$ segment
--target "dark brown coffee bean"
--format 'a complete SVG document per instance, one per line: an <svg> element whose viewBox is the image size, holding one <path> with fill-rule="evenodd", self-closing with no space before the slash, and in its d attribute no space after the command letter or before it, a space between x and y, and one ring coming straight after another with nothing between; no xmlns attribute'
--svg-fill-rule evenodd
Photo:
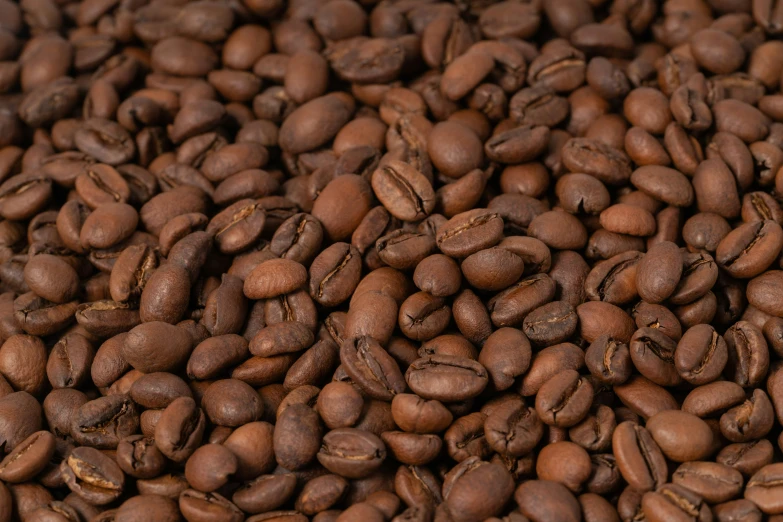
<svg viewBox="0 0 783 522"><path fill-rule="evenodd" d="M653 382L662 386L676 386L681 382L681 378L674 364L675 351L677 343L664 334L659 329L651 328L640 328L634 333L629 344L631 359L639 373Z"/></svg>
<svg viewBox="0 0 783 522"><path fill-rule="evenodd" d="M121 439L134 433L139 425L139 419L135 404L127 395L110 395L88 402L81 406L76 414L71 420L70 434L78 443L100 448L115 448Z"/></svg>
<svg viewBox="0 0 783 522"><path fill-rule="evenodd" d="M665 484L656 491L646 492L642 498L641 507L646 516L652 520L665 520L671 517L690 516L697 520L707 520L711 518L710 508L698 495L687 489L676 484Z"/></svg>
<svg viewBox="0 0 783 522"><path fill-rule="evenodd" d="M721 416L720 425L721 433L729 440L733 442L744 442L763 437L769 432L774 421L770 400L764 391L757 388L745 402L730 409Z"/></svg>
<svg viewBox="0 0 783 522"><path fill-rule="evenodd" d="M31 172L16 175L6 180L0 187L0 216L6 219L17 220L24 220L32 217L45 206L51 197L52 185L51 180L41 173Z"/></svg>
<svg viewBox="0 0 783 522"><path fill-rule="evenodd" d="M406 373L406 380L413 391L424 398L433 399L450 402L463 400L477 396L486 387L488 378L486 369L479 363L463 358L446 355L434 355L418 360L412 364Z"/></svg>
<svg viewBox="0 0 783 522"><path fill-rule="evenodd" d="M581 421L586 414L592 401L593 388L589 381L581 376L574 370L566 370L558 375L551 378L542 385L536 396L536 411L543 422L551 426L564 427L570 427Z"/></svg>
<svg viewBox="0 0 783 522"><path fill-rule="evenodd" d="M47 431L41 431L33 434L16 446L0 463L0 476L6 483L17 483L29 480L43 470L55 453L55 439L53 434Z"/></svg>
<svg viewBox="0 0 783 522"><path fill-rule="evenodd" d="M650 491L663 484L666 479L666 464L663 454L647 429L631 422L627 421L618 425L614 432L612 442L613 451L623 478L633 487L640 491Z"/></svg>
<svg viewBox="0 0 783 522"><path fill-rule="evenodd" d="M331 431L324 436L321 448L317 455L319 462L331 472L346 478L356 479L368 476L380 467L385 459L387 454L385 446L382 440L370 432L354 428L341 428Z"/></svg>
<svg viewBox="0 0 783 522"><path fill-rule="evenodd" d="M489 445L497 452L518 457L526 455L538 444L544 433L544 425L539 418L534 408L528 407L521 401L509 401L500 405L489 414L484 423L485 436Z"/></svg>
<svg viewBox="0 0 783 522"><path fill-rule="evenodd" d="M728 357L728 352L725 341L710 325L697 325L685 332L677 347L674 356L675 365L680 375L689 382L695 385L706 384L716 379L721 373L726 364Z"/></svg>
<svg viewBox="0 0 783 522"><path fill-rule="evenodd" d="M163 322L155 321L139 325L130 331L121 348L122 357L135 368L143 372L165 371L172 370L183 365L191 353L193 341L185 330Z"/></svg>
<svg viewBox="0 0 783 522"><path fill-rule="evenodd" d="M572 172L582 172L594 176L606 184L615 185L623 184L630 178L632 171L630 160L625 154L599 142L585 138L575 138L568 141L564 146L562 152L562 160L566 168Z"/></svg>
<svg viewBox="0 0 783 522"><path fill-rule="evenodd" d="M571 522L579 521L581 517L581 508L575 496L563 485L557 482L545 480L529 480L517 488L514 494L514 498L520 506L522 514L532 520L543 520L554 514L560 520Z"/></svg>
<svg viewBox="0 0 783 522"><path fill-rule="evenodd" d="M663 453L670 459L679 462L700 460L710 454L713 434L708 425L702 420L691 414L674 410L666 410L658 413L649 419L646 426ZM683 443L687 439L687 444Z"/></svg>
<svg viewBox="0 0 783 522"><path fill-rule="evenodd" d="M725 374L729 379L744 387L756 386L767 372L769 367L769 352L767 344L760 329L747 321L737 321L724 335L728 351L728 360Z"/></svg>
<svg viewBox="0 0 783 522"><path fill-rule="evenodd" d="M592 342L602 335L607 334L621 342L628 343L635 329L633 321L629 315L615 305L598 301L590 301L577 306L576 310L580 321L579 326L579 332L583 339Z"/></svg>
<svg viewBox="0 0 783 522"><path fill-rule="evenodd" d="M776 477L780 471L780 466L774 464L770 464L760 469L751 477L746 486L745 497L756 504L764 513L775 513L779 512L779 508L778 501L775 496L776 487L775 486Z"/></svg>
<svg viewBox="0 0 783 522"><path fill-rule="evenodd" d="M90 372L94 359L95 352L91 343L83 335L72 333L64 336L55 344L51 351L47 362L46 371L50 384L55 388L80 387L84 384Z"/></svg>
<svg viewBox="0 0 783 522"><path fill-rule="evenodd" d="M279 508L293 495L296 485L296 477L292 473L282 475L263 475L245 484L233 494L232 500L239 508L250 513L262 513Z"/></svg>
<svg viewBox="0 0 783 522"><path fill-rule="evenodd" d="M724 464L709 462L688 462L679 466L673 475L673 482L699 495L709 502L716 503L725 502L735 497L742 488L743 484L743 478L740 472Z"/></svg>
<svg viewBox="0 0 783 522"><path fill-rule="evenodd" d="M630 251L614 256L607 260L598 262L589 273L585 282L585 293L590 300L603 301L618 305L626 304L638 297L636 278L639 264L643 257L640 252Z"/></svg>
<svg viewBox="0 0 783 522"><path fill-rule="evenodd" d="M566 340L576 331L577 323L577 318L575 310L570 304L562 301L557 301L547 304L533 311L523 321L523 331L535 344L552 345Z"/></svg>
<svg viewBox="0 0 783 522"><path fill-rule="evenodd" d="M180 397L172 402L163 412L155 427L155 443L159 450L168 458L176 462L185 462L200 444L205 428L205 417L203 412L191 397Z"/></svg>
<svg viewBox="0 0 783 522"><path fill-rule="evenodd" d="M135 435L122 440L117 447L117 462L120 468L127 474L136 478L142 479L153 478L159 476L165 465L165 458L158 448L156 447L154 439L144 437L139 435Z"/></svg>
<svg viewBox="0 0 783 522"><path fill-rule="evenodd" d="M371 397L383 400L389 400L396 394L404 392L405 386L402 376L396 363L373 338L366 337L361 337L351 340L344 340L340 350L340 359L344 369L358 387Z"/></svg>
<svg viewBox="0 0 783 522"><path fill-rule="evenodd" d="M0 348L0 372L14 389L36 395L40 395L44 388L46 376L46 349L41 339L31 335L17 334L6 340Z"/></svg>
<svg viewBox="0 0 783 522"><path fill-rule="evenodd" d="M98 505L104 505L110 503L121 495L124 487L124 475L115 462L107 456L94 448L86 447L81 447L73 450L69 456L62 462L61 467L65 480L66 485L75 493L91 503Z"/></svg>
<svg viewBox="0 0 783 522"><path fill-rule="evenodd" d="M777 223L771 220L766 220L747 223L731 231L721 240L716 251L716 260L732 276L742 278L750 278L758 275L768 268L783 246L783 233Z"/></svg>
<svg viewBox="0 0 783 522"><path fill-rule="evenodd" d="M218 493L205 493L197 491L193 489L186 489L179 496L179 508L183 516L193 518L195 521L197 518L214 516L214 517L233 522L242 520L244 516L243 512L233 503Z"/></svg>
<svg viewBox="0 0 783 522"><path fill-rule="evenodd" d="M406 221L416 221L422 219L431 213L435 205L435 194L429 181L412 166L393 160L376 170L372 177L372 184L374 192L384 206L393 216Z"/></svg>

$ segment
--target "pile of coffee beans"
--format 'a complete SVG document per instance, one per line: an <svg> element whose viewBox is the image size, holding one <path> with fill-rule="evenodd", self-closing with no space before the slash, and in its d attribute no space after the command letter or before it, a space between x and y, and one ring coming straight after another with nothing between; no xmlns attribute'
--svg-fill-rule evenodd
<svg viewBox="0 0 783 522"><path fill-rule="evenodd" d="M783 0L0 0L0 522L708 522L783 522Z"/></svg>

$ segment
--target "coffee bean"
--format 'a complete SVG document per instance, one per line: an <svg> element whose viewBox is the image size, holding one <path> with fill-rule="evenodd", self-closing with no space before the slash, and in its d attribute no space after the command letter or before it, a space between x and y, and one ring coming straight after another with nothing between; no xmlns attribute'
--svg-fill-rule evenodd
<svg viewBox="0 0 783 522"><path fill-rule="evenodd" d="M763 467L750 478L746 486L745 497L753 502L765 513L778 513L780 509L777 501L775 497L775 479L780 470L780 466L772 464Z"/></svg>
<svg viewBox="0 0 783 522"><path fill-rule="evenodd" d="M426 399L434 399L448 402L459 401L474 397L481 393L487 385L487 371L482 365L472 360L454 356L444 355L434 355L415 361L409 368L405 376L407 383L415 393Z"/></svg>
<svg viewBox="0 0 783 522"><path fill-rule="evenodd" d="M205 415L196 405L195 401L189 397L181 397L173 401L163 412L154 429L156 447L167 457L176 462L184 462L195 450L201 442L205 426Z"/></svg>
<svg viewBox="0 0 783 522"><path fill-rule="evenodd" d="M507 470L500 465L480 461L477 457L472 457L459 464L453 471L444 477L443 493L445 505L449 511L463 514L459 516L482 518L492 516L500 512L503 504L509 500L513 492L513 479ZM491 502L479 502L475 500L475 495L481 495L484 490L487 494L485 498L491 498ZM490 495L486 489L488 484L496 484L496 492Z"/></svg>
<svg viewBox="0 0 783 522"><path fill-rule="evenodd" d="M642 375L653 382L662 386L675 386L681 382L681 378L674 364L675 351L677 344L659 330L654 328L640 328L634 333L629 344L629 350L633 364Z"/></svg>
<svg viewBox="0 0 783 522"><path fill-rule="evenodd" d="M520 506L522 514L533 520L542 519L554 514L560 520L571 522L581 520L581 509L577 500L567 488L558 482L546 480L530 480L519 486L514 493L514 498Z"/></svg>
<svg viewBox="0 0 783 522"><path fill-rule="evenodd" d="M633 487L640 491L649 491L661 486L665 482L667 474L664 456L648 430L643 427L628 421L619 424L614 432L612 443L613 451L623 478Z"/></svg>
<svg viewBox="0 0 783 522"><path fill-rule="evenodd" d="M232 501L241 509L250 513L262 513L279 508L290 498L296 485L296 478L292 473L283 475L263 475L245 484L233 494Z"/></svg>
<svg viewBox="0 0 783 522"><path fill-rule="evenodd" d="M674 410L659 412L648 420L646 426L653 438L658 444L662 451L668 458L677 462L700 460L708 455L711 450L711 446L713 434L708 425L694 415Z"/></svg>
<svg viewBox="0 0 783 522"><path fill-rule="evenodd" d="M75 493L91 503L98 505L104 505L113 501L121 495L124 487L124 474L113 460L96 449L89 447L80 447L73 450L69 456L60 465L66 485Z"/></svg>
<svg viewBox="0 0 783 522"><path fill-rule="evenodd" d="M47 431L41 431L33 434L16 446L0 463L0 476L5 482L12 483L25 482L42 471L54 454L55 450L55 439L53 434Z"/></svg>
<svg viewBox="0 0 783 522"><path fill-rule="evenodd" d="M172 325L158 321L154 321L139 325L129 332L121 348L122 357L135 368L144 372L165 371L175 369L183 365L189 356L192 349L192 340L184 330Z"/></svg>
<svg viewBox="0 0 783 522"><path fill-rule="evenodd" d="M381 439L369 432L354 428L340 428L331 431L324 436L323 443L317 455L319 462L330 471L345 478L364 478L379 468L386 457L386 448Z"/></svg>
<svg viewBox="0 0 783 522"><path fill-rule="evenodd" d="M404 163L393 160L376 171L372 177L372 184L374 192L384 206L393 216L406 221L413 221L422 219L431 213L435 205L435 195L430 183L419 171Z"/></svg>
<svg viewBox="0 0 783 522"><path fill-rule="evenodd" d="M70 422L70 434L77 443L105 449L111 449L116 448L121 439L134 433L139 428L139 414L135 404L127 395L115 394L99 398L85 403L78 408Z"/></svg>
<svg viewBox="0 0 783 522"><path fill-rule="evenodd" d="M527 407L520 401L509 401L500 405L491 413L487 417L484 423L485 436L489 445L496 451L501 454L519 457L526 455L536 446L543 436L544 432L544 425L539 418L534 408Z"/></svg>
<svg viewBox="0 0 783 522"><path fill-rule="evenodd" d="M192 518L208 516L216 516L230 521L241 520L245 514L233 503L218 493L205 493L197 491L193 489L185 489L179 496L179 508L183 516Z"/></svg>
<svg viewBox="0 0 783 522"><path fill-rule="evenodd" d="M676 484L665 484L653 492L646 492L642 498L641 507L646 516L652 520L665 520L671 517L690 516L698 520L708 520L711 516L710 508L698 495L687 489Z"/></svg>
<svg viewBox="0 0 783 522"><path fill-rule="evenodd" d="M593 388L589 381L582 377L574 370L567 370L551 378L542 385L536 396L536 411L543 422L551 426L564 427L571 427L583 419L590 405L590 397L593 392Z"/></svg>
<svg viewBox="0 0 783 522"><path fill-rule="evenodd" d="M726 465L712 462L688 462L679 466L673 475L673 482L699 495L707 501L713 503L725 502L733 498L743 489L743 478L740 472Z"/></svg>
<svg viewBox="0 0 783 522"><path fill-rule="evenodd" d="M405 387L402 376L396 363L373 338L366 337L360 337L353 340L345 340L340 349L340 359L344 369L348 375L359 388L371 397L382 400L387 400L404 391Z"/></svg>

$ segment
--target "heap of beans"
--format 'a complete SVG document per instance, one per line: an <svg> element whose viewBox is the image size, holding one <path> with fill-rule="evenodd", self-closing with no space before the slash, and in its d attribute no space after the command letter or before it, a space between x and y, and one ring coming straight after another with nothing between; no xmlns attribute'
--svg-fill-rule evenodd
<svg viewBox="0 0 783 522"><path fill-rule="evenodd" d="M773 0L246 0L0 0L0 522L638 522L783 521L783 106L783 1Z"/></svg>

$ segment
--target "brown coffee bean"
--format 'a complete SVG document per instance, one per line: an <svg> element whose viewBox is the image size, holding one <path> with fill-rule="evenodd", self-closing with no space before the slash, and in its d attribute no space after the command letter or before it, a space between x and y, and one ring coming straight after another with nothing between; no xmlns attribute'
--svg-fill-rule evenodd
<svg viewBox="0 0 783 522"><path fill-rule="evenodd" d="M124 487L124 474L113 460L96 449L88 447L80 447L73 450L69 456L62 462L61 469L67 486L75 493L91 503L98 505L104 505L110 503L121 495Z"/></svg>
<svg viewBox="0 0 783 522"><path fill-rule="evenodd" d="M551 426L564 427L570 427L581 421L586 414L592 401L593 388L589 381L581 376L574 370L566 370L558 375L551 378L542 385L536 396L536 411L543 422Z"/></svg>
<svg viewBox="0 0 783 522"><path fill-rule="evenodd" d="M663 454L647 429L631 422L627 421L618 425L614 432L612 443L613 451L623 478L633 487L640 491L650 491L663 484L666 479L666 464Z"/></svg>
<svg viewBox="0 0 783 522"><path fill-rule="evenodd" d="M184 329L159 321L155 321L139 325L131 330L121 346L122 357L135 368L143 372L166 371L183 366L190 354L193 343L192 339Z"/></svg>
<svg viewBox="0 0 783 522"><path fill-rule="evenodd" d="M435 205L435 194L429 181L412 166L393 160L374 172L372 179L372 186L376 195L387 210L397 218L407 221L416 221L422 219L431 213Z"/></svg>
<svg viewBox="0 0 783 522"><path fill-rule="evenodd" d="M581 508L575 496L563 485L557 482L545 480L529 480L518 487L514 494L514 498L519 505L521 513L532 520L542 520L553 514L565 522L574 522L581 519Z"/></svg>
<svg viewBox="0 0 783 522"><path fill-rule="evenodd" d="M448 402L464 400L478 395L486 387L488 378L486 369L480 364L474 361L460 357L445 355L433 355L415 361L408 370L405 376L408 384L414 392L425 398L440 400Z"/></svg>
<svg viewBox="0 0 783 522"><path fill-rule="evenodd" d="M191 397L180 397L172 402L163 412L155 427L155 443L159 450L168 458L176 462L185 462L200 444L205 428L205 417L203 412Z"/></svg>
<svg viewBox="0 0 783 522"><path fill-rule="evenodd" d="M673 482L690 490L699 495L709 502L716 503L725 502L735 497L741 491L743 484L743 478L740 472L726 465L712 462L688 462L679 466L673 475Z"/></svg>
<svg viewBox="0 0 783 522"><path fill-rule="evenodd" d="M331 472L346 478L364 478L379 468L386 457L386 448L381 439L369 432L354 428L340 428L331 431L324 436L323 443L317 455L319 462Z"/></svg>
<svg viewBox="0 0 783 522"><path fill-rule="evenodd" d="M502 454L518 457L528 454L538 444L544 433L544 425L539 418L534 408L528 407L521 401L509 401L500 405L491 413L487 417L484 423L485 436L489 445L496 451Z"/></svg>
<svg viewBox="0 0 783 522"><path fill-rule="evenodd" d="M678 344L674 356L674 362L678 372L685 380L695 385L706 384L716 379L721 373L728 359L728 350L722 337L709 325L697 325L687 330Z"/></svg>
<svg viewBox="0 0 783 522"><path fill-rule="evenodd" d="M30 479L42 471L54 454L55 450L55 440L54 435L47 431L41 431L33 434L15 447L0 463L0 476L5 482L12 483L24 482Z"/></svg>
<svg viewBox="0 0 783 522"><path fill-rule="evenodd" d="M646 426L663 453L670 459L679 462L700 460L707 456L711 450L713 434L708 425L694 415L675 410L661 411L648 420ZM685 439L688 443L682 443Z"/></svg>
<svg viewBox="0 0 783 522"><path fill-rule="evenodd" d="M359 176L351 174L347 174L333 179L321 192L315 200L311 214L320 221L328 235L333 241L345 240L355 231L370 208L371 188L367 182Z"/></svg>

